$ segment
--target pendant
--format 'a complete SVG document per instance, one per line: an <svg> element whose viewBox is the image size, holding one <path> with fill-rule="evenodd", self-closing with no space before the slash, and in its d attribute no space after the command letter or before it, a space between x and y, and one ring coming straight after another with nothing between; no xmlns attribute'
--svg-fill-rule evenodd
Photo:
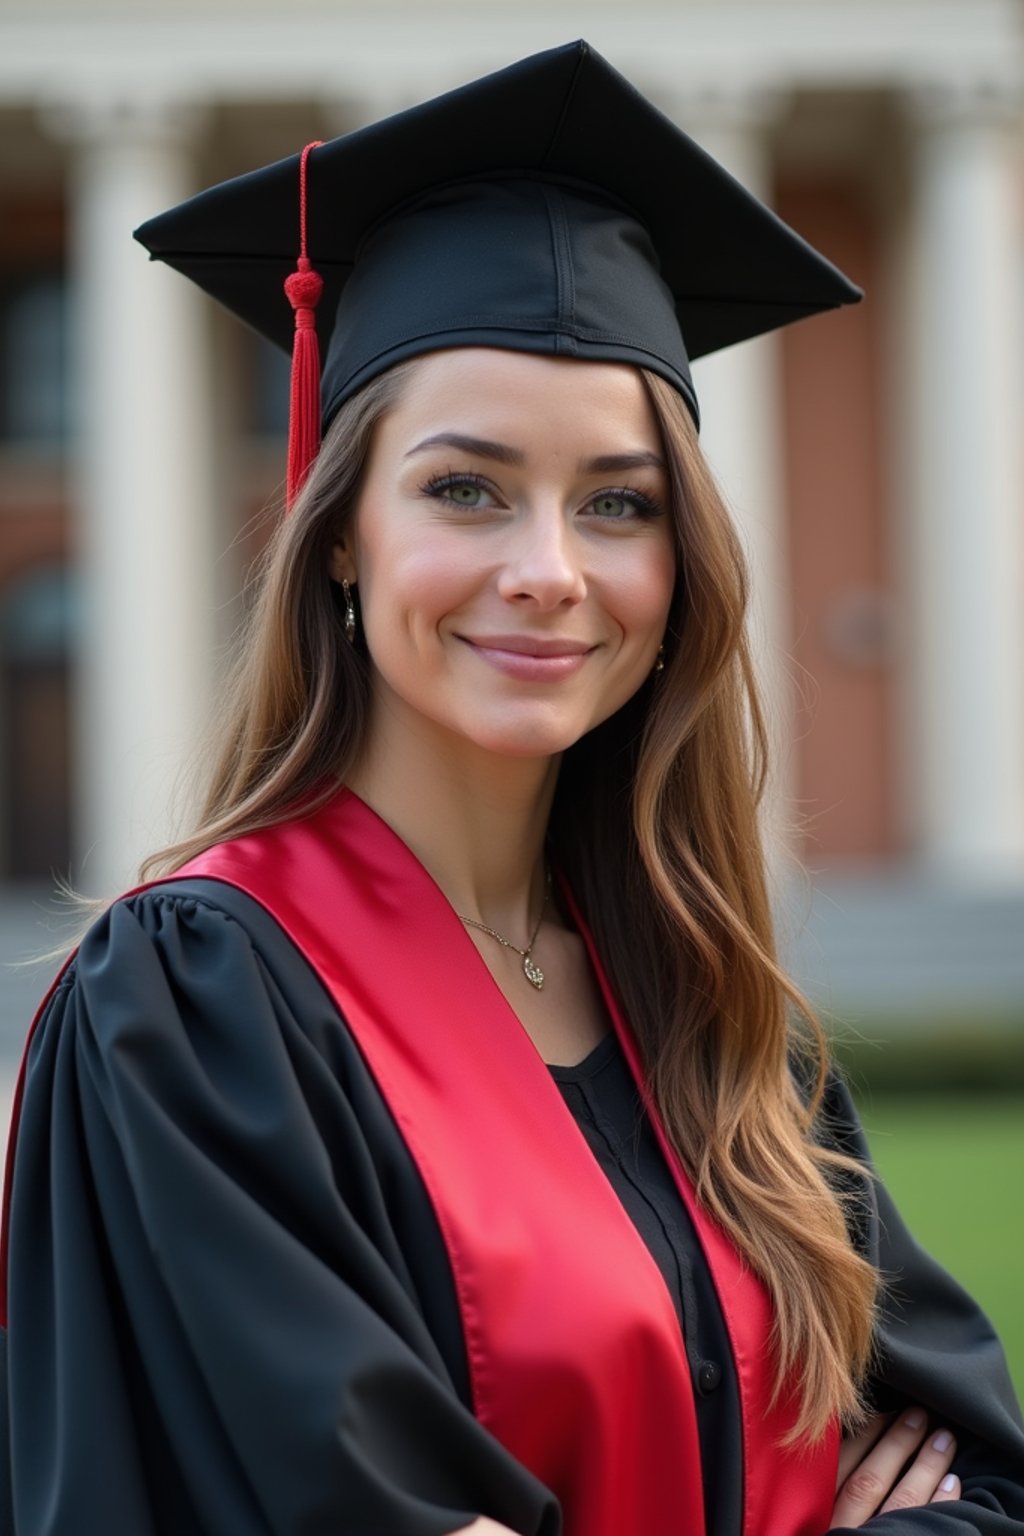
<svg viewBox="0 0 1024 1536"><path fill-rule="evenodd" d="M545 978L542 970L533 960L528 952L523 958L523 968L525 976L538 991L543 988Z"/></svg>

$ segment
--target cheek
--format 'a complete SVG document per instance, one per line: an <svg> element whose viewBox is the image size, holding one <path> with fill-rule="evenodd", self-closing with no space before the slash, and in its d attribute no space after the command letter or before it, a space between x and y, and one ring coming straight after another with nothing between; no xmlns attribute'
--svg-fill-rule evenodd
<svg viewBox="0 0 1024 1536"><path fill-rule="evenodd" d="M375 637L392 652L409 637L414 641L433 635L446 616L468 600L480 584L479 566L460 556L450 540L410 533L389 533L386 537L377 536L363 545L360 577L364 622L372 651Z"/></svg>
<svg viewBox="0 0 1024 1536"><path fill-rule="evenodd" d="M613 575L609 590L613 595L614 612L624 630L628 632L641 632L649 628L657 629L659 640L670 611L676 584L676 564L672 548L659 546L643 552L644 557L633 561L623 561Z"/></svg>

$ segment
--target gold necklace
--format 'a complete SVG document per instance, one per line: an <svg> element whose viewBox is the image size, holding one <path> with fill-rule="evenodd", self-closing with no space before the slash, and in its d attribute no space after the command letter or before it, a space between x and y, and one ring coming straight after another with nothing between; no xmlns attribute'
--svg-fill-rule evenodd
<svg viewBox="0 0 1024 1536"><path fill-rule="evenodd" d="M551 886L551 876L549 868L545 872L546 885L544 898L538 918L525 949L518 946L489 926L480 921L468 918L457 912L461 921L466 925L483 931L504 946L522 957L524 974L529 982L539 991L543 988L545 979L543 971L532 959L532 953L549 901Z"/></svg>

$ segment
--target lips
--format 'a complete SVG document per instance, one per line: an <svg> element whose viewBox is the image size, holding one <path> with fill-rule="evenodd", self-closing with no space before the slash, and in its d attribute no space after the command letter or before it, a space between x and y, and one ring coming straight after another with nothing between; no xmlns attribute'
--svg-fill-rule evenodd
<svg viewBox="0 0 1024 1536"><path fill-rule="evenodd" d="M594 646L578 640L514 635L488 635L479 637L459 636L477 657L495 670L520 681L531 682L556 682L573 675L581 669Z"/></svg>
<svg viewBox="0 0 1024 1536"><path fill-rule="evenodd" d="M467 643L479 649L502 651L526 656L547 657L584 655L594 647L589 643L572 639L546 638L518 635L489 635L479 637L461 636Z"/></svg>

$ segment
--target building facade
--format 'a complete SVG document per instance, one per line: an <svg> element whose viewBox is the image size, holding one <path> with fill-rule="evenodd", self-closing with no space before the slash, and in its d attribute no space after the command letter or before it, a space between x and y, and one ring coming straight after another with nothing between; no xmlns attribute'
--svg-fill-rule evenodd
<svg viewBox="0 0 1024 1536"><path fill-rule="evenodd" d="M246 571L281 498L286 365L130 240L133 226L199 188L374 119L542 47L583 34L680 124L865 289L868 302L698 363L704 446L729 498L750 554L756 594L750 619L777 750L769 819L780 870L800 859L812 878L793 923L812 943L795 949L813 990L815 947L849 945L826 984L839 1004L869 976L884 989L894 891L914 942L915 1003L928 1004L928 949L965 948L957 974L965 999L996 974L992 1005L1024 1015L1024 974L1011 919L997 962L971 963L979 910L1024 914L1024 3L1007 0L650 0L627 7L605 3L336 3L209 0L204 6L6 0L0 28L0 881L41 881L56 869L98 892L125 885L142 855L173 835L240 609Z"/></svg>

